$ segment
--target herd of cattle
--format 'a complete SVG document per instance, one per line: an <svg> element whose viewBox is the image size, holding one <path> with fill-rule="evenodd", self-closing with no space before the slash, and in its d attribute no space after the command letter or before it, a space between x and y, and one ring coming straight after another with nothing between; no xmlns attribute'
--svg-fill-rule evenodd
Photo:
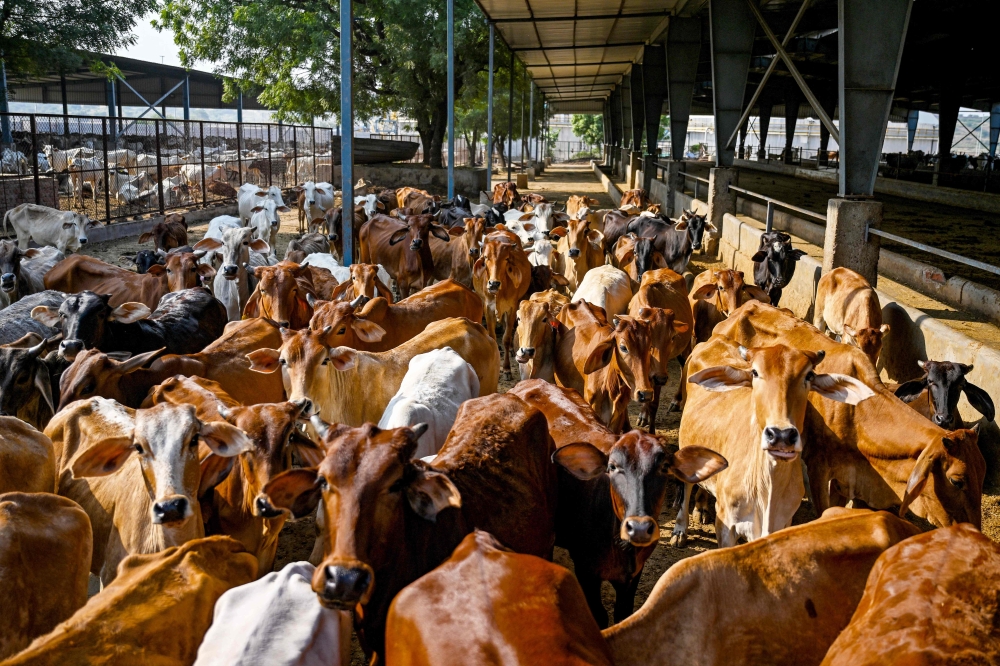
<svg viewBox="0 0 1000 666"><path fill-rule="evenodd" d="M238 215L217 217L192 247L183 215L170 215L139 241L155 245L128 257L132 271L75 252L87 241L87 218L27 204L7 213L18 239L0 242L0 501L0 658L3 664L349 664L352 629L373 664L773 664L994 663L1000 659L1000 548L980 533L986 461L956 407L962 391L988 421L996 415L991 397L964 378L971 366L927 360L925 377L888 389L875 369L885 333L876 295L859 274L836 268L820 281L815 326L777 306L800 254L781 231L763 235L751 283L732 269L688 273L689 260L716 228L691 210L672 221L635 189L610 211L585 196L571 196L563 208L501 182L488 202L446 201L411 187L356 198L353 227L361 262L343 266L342 220L330 184L310 182L288 191L245 184L238 192ZM633 614L640 574L660 539L659 517L669 494L677 497L671 547L686 547L691 522L714 523L719 548L678 562L664 573L641 608ZM285 522L314 516L318 532L310 559L273 571ZM655 432L661 393L672 370L682 377L667 409L681 410L678 448ZM303 234L277 259L278 215L297 194ZM551 562L555 544L568 549L576 575ZM820 518L791 526L805 497ZM501 374L510 379L514 358L521 382L498 394ZM604 580L615 589L612 618L601 600ZM102 590L88 600L89 575L99 577Z"/></svg>

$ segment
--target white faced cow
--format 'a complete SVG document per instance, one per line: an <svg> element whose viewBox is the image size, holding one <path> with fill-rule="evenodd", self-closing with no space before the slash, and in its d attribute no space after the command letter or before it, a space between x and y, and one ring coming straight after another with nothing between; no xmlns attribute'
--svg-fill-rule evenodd
<svg viewBox="0 0 1000 666"><path fill-rule="evenodd" d="M85 215L71 211L63 211L35 204L21 204L5 213L3 227L6 234L8 220L15 230L19 247L27 250L29 241L34 240L37 244L55 247L64 254L78 251L82 245L88 243L88 229L96 224Z"/></svg>
<svg viewBox="0 0 1000 666"><path fill-rule="evenodd" d="M280 188L274 185L265 190L258 186L250 183L245 183L239 188L237 196L238 208L238 214L244 224L248 224L254 208L265 198L273 201L281 212L289 211L283 200Z"/></svg>

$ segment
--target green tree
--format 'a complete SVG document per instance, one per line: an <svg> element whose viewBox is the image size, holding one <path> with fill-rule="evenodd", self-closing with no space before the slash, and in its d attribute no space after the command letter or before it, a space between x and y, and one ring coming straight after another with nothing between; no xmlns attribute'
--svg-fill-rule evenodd
<svg viewBox="0 0 1000 666"><path fill-rule="evenodd" d="M573 131L576 136L580 137L583 142L591 146L600 145L604 143L604 133L603 116L599 114L574 114L571 118L571 126Z"/></svg>
<svg viewBox="0 0 1000 666"><path fill-rule="evenodd" d="M77 50L83 50L107 53L136 42L132 30L139 18L156 7L157 0L0 0L0 55L9 76L36 74L54 70L67 71L79 67L85 57Z"/></svg>

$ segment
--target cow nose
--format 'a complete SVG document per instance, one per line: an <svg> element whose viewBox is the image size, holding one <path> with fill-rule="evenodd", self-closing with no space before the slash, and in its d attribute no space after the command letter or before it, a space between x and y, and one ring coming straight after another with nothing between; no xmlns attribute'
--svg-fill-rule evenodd
<svg viewBox="0 0 1000 666"><path fill-rule="evenodd" d="M234 264L228 264L222 267L223 274L227 277L235 276L238 271L238 266Z"/></svg>
<svg viewBox="0 0 1000 666"><path fill-rule="evenodd" d="M535 348L531 347L521 347L515 356L515 360L519 362L525 362L531 359L535 356Z"/></svg>
<svg viewBox="0 0 1000 666"><path fill-rule="evenodd" d="M5 291L11 291L14 289L16 276L12 273L4 273L0 278L0 287Z"/></svg>
<svg viewBox="0 0 1000 666"><path fill-rule="evenodd" d="M953 424L953 420L950 414L934 414L932 418L933 422L937 425L943 428L948 429Z"/></svg>
<svg viewBox="0 0 1000 666"><path fill-rule="evenodd" d="M88 239L86 238L80 238L78 239L81 244L86 244L88 243Z"/></svg>
<svg viewBox="0 0 1000 666"><path fill-rule="evenodd" d="M154 524L163 524L185 520L189 505L187 499L183 497L176 497L154 503L152 510Z"/></svg>
<svg viewBox="0 0 1000 666"><path fill-rule="evenodd" d="M70 339L68 340L63 340L60 344L60 354L68 360L72 361L78 353L82 351L84 346L82 340L76 339Z"/></svg>
<svg viewBox="0 0 1000 666"><path fill-rule="evenodd" d="M647 402L652 400L653 396L653 391L645 391L641 390L636 393L638 402L642 403Z"/></svg>
<svg viewBox="0 0 1000 666"><path fill-rule="evenodd" d="M798 431L795 427L789 428L766 427L764 431L764 438L768 445L772 446L776 445L793 446L797 443L799 435Z"/></svg>
<svg viewBox="0 0 1000 666"><path fill-rule="evenodd" d="M624 527L629 541L637 545L648 545L654 538L657 531L657 524L651 517L634 517L626 519Z"/></svg>
<svg viewBox="0 0 1000 666"><path fill-rule="evenodd" d="M571 248L568 253L571 258L575 258L579 256L581 251L577 248Z"/></svg>
<svg viewBox="0 0 1000 666"><path fill-rule="evenodd" d="M325 569L325 581L321 595L323 600L327 603L347 609L353 608L361 599L371 584L371 575L368 570L357 567L344 567L337 565L327 565Z"/></svg>
<svg viewBox="0 0 1000 666"><path fill-rule="evenodd" d="M315 205L315 200L310 200L306 202L308 203L307 204L311 206L314 205Z"/></svg>
<svg viewBox="0 0 1000 666"><path fill-rule="evenodd" d="M339 239L339 235L335 233L331 233L327 237L329 241L335 242Z"/></svg>
<svg viewBox="0 0 1000 666"><path fill-rule="evenodd" d="M311 400L307 398L302 398L292 403L299 407L302 415L305 416L311 416L313 408L313 404Z"/></svg>
<svg viewBox="0 0 1000 666"><path fill-rule="evenodd" d="M499 289L502 284L498 281L490 280L487 284L487 290L491 293L496 293Z"/></svg>
<svg viewBox="0 0 1000 666"><path fill-rule="evenodd" d="M412 250L417 250L421 248L423 243L422 239L417 238L413 240L410 246L411 251Z"/></svg>
<svg viewBox="0 0 1000 666"><path fill-rule="evenodd" d="M469 252L470 256L474 256L472 257L478 256L480 252L478 248L470 248Z"/></svg>
<svg viewBox="0 0 1000 666"><path fill-rule="evenodd" d="M274 518L280 516L282 512L271 505L266 496L260 495L254 500L255 512L258 517L267 518Z"/></svg>

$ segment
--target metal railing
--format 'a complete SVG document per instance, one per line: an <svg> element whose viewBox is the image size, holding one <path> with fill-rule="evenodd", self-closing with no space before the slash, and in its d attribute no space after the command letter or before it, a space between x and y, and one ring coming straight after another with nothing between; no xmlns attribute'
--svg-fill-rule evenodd
<svg viewBox="0 0 1000 666"><path fill-rule="evenodd" d="M866 231L866 242L868 235L875 235L897 243L941 257L957 263L1000 276L1000 267L995 266L944 250L883 231L867 226Z"/></svg>
<svg viewBox="0 0 1000 666"><path fill-rule="evenodd" d="M765 227L765 232L771 232L773 225L774 208L778 207L798 213L821 221L825 224L827 220L827 216L810 211L764 195L731 185L730 184L729 189L745 196L757 199L765 202L767 207Z"/></svg>
<svg viewBox="0 0 1000 666"><path fill-rule="evenodd" d="M699 184L703 182L706 186L706 195L707 193L707 188L709 184L709 179L692 175L685 172L681 172L681 175L685 181L694 181L692 188L694 194L693 199L699 199Z"/></svg>

